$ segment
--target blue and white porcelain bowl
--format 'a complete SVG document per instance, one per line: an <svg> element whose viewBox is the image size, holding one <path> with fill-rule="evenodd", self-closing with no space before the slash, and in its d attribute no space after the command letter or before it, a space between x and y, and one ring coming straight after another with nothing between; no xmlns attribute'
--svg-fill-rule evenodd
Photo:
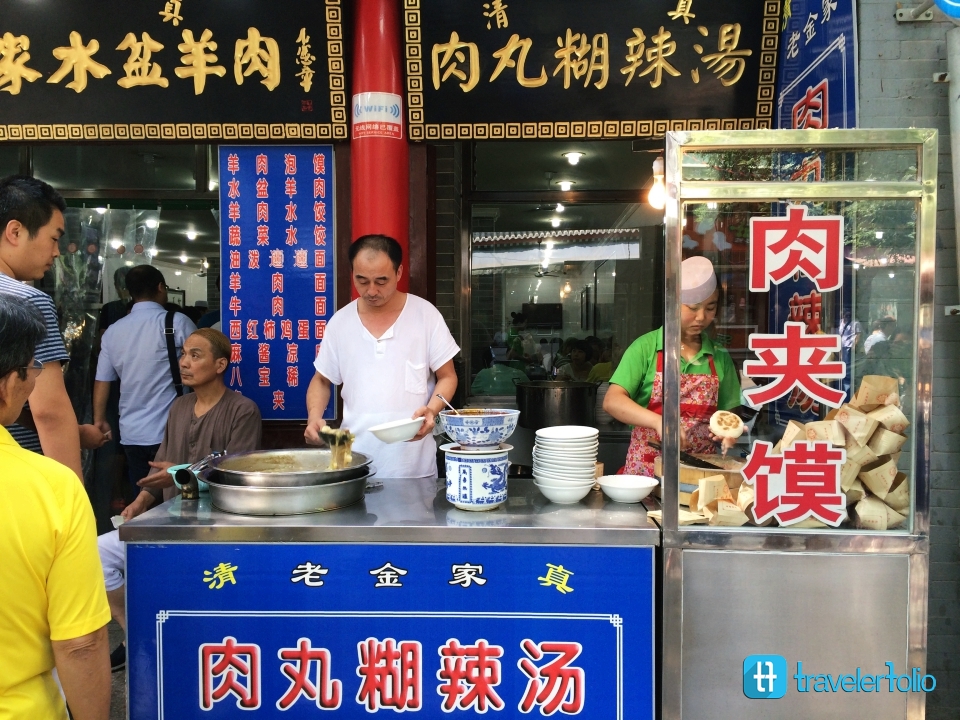
<svg viewBox="0 0 960 720"><path fill-rule="evenodd" d="M444 410L439 413L444 432L456 443L465 447L489 447L494 448L509 438L517 428L520 410L502 409L471 408L460 410L458 415L450 410Z"/></svg>
<svg viewBox="0 0 960 720"><path fill-rule="evenodd" d="M446 492L447 500L460 510L483 511L495 509L507 500L507 481L509 465L508 450L492 450L488 453L466 452L449 451L445 452Z"/></svg>

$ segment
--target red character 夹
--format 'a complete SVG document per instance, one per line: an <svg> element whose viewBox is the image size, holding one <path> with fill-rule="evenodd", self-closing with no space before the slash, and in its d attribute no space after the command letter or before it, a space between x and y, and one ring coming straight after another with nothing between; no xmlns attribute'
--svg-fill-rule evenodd
<svg viewBox="0 0 960 720"><path fill-rule="evenodd" d="M806 206L787 205L787 217L755 217L750 219L750 256L749 289L754 292L767 292L772 284L779 284L800 271L814 282L820 292L839 289L842 285L843 235L843 216L808 216Z"/></svg>
<svg viewBox="0 0 960 720"><path fill-rule="evenodd" d="M800 388L813 399L831 407L839 407L845 399L845 393L838 389L830 387L821 382L820 378L841 378L845 376L845 363L841 361L827 361L828 353L839 353L841 338L837 335L807 335L803 323L784 322L784 334L751 334L748 341L749 349L755 352L760 360L744 361L743 370L745 375L752 378L774 378L772 383L745 390L743 394L748 404L754 409L788 394L795 388Z"/></svg>
<svg viewBox="0 0 960 720"><path fill-rule="evenodd" d="M357 703L364 705L369 713L388 708L396 711L417 710L421 709L421 644L416 641L397 641L391 637L381 640L369 638L357 645L359 662L356 672L362 680L356 699Z"/></svg>
<svg viewBox="0 0 960 720"><path fill-rule="evenodd" d="M518 661L518 667L528 677L527 686L519 706L521 712L528 713L538 706L542 715L552 715L558 711L567 714L578 714L583 710L585 698L585 674L582 668L570 666L583 650L581 644L574 642L547 642L535 643L529 639L521 641L521 648L526 656ZM544 661L546 655L557 656L541 665L534 664Z"/></svg>
<svg viewBox="0 0 960 720"><path fill-rule="evenodd" d="M311 647L311 641L306 638L300 638L295 648L283 648L277 652L279 659L286 661L281 666L281 671L292 682L286 692L276 703L277 708L284 711L290 708L301 697L314 702L320 710L337 710L341 705L341 681L330 677L331 671L331 658L329 649ZM315 670L311 681L311 669Z"/></svg>
<svg viewBox="0 0 960 720"><path fill-rule="evenodd" d="M239 644L235 638L227 636L219 643L205 643L200 645L201 709L210 711L215 704L230 695L235 696L237 708L244 710L259 709L261 702L260 671L260 649L257 644Z"/></svg>
<svg viewBox="0 0 960 720"><path fill-rule="evenodd" d="M441 682L436 691L443 697L442 710L447 713L457 709L485 713L489 707L495 710L501 710L505 705L495 690L501 679L501 663L499 658L503 657L503 647L496 645L491 645L485 640L481 639L471 646L461 646L456 639L449 639L446 644L438 649L441 660L441 664L436 676Z"/></svg>

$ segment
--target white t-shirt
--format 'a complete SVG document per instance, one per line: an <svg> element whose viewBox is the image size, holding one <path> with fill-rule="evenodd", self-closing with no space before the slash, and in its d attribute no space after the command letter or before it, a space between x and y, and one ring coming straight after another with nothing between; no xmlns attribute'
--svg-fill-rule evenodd
<svg viewBox="0 0 960 720"><path fill-rule="evenodd" d="M316 370L333 384L342 386L343 410L343 425L356 435L354 449L373 458L375 466L382 477L436 477L436 444L430 435L418 442L384 444L367 431L377 424L411 417L414 411L428 403L436 385L435 371L456 355L459 349L438 310L428 302L412 294L407 294L404 306L395 323L377 340L363 325L359 318L356 300L339 310L328 323L315 365Z"/></svg>

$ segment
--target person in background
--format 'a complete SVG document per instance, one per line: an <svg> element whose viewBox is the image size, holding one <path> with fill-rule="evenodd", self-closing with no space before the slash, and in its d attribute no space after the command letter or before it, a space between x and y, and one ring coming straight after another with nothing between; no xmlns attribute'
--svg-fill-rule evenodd
<svg viewBox="0 0 960 720"><path fill-rule="evenodd" d="M872 333L864 340L864 352L869 354L874 344L883 341L887 341L891 339L896 329L896 322L893 318L888 316L875 321L872 327Z"/></svg>
<svg viewBox="0 0 960 720"><path fill-rule="evenodd" d="M100 311L98 323L98 332L101 337L108 327L128 314L130 306L130 295L126 288L125 279L131 268L123 264L114 271L113 280L118 299L103 304Z"/></svg>
<svg viewBox="0 0 960 720"><path fill-rule="evenodd" d="M530 379L524 372L504 363L491 363L490 367L483 368L478 373L471 386L471 394L476 395L516 395L516 382L526 382Z"/></svg>
<svg viewBox="0 0 960 720"><path fill-rule="evenodd" d="M0 294L12 296L37 308L45 319L46 335L36 348L36 358L49 371L38 377L27 408L9 423L8 431L23 448L42 453L68 467L82 480L83 476L80 455L81 446L90 449L99 447L110 438L94 425L79 425L64 383L62 367L69 359L59 329L55 305L47 294L24 283L41 279L59 255L59 239L65 232L64 212L66 205L59 193L46 183L26 176L11 176L0 181Z"/></svg>
<svg viewBox="0 0 960 720"><path fill-rule="evenodd" d="M214 308L209 310L204 314L200 318L196 323L198 328L212 327L217 326L215 329L220 329L219 325L221 317L219 305ZM218 274L216 278L215 283L218 293L220 289L220 278Z"/></svg>
<svg viewBox="0 0 960 720"><path fill-rule="evenodd" d="M228 368L231 349L229 340L221 333L211 328L198 329L185 340L179 363L183 384L194 391L174 400L167 418L162 442L153 461L149 464L153 471L137 483L142 489L136 499L122 511L124 519L131 519L144 512L166 495L173 497L176 488L167 469L177 464L197 462L215 451L225 451L232 454L260 449L262 427L260 410L253 401L226 387L224 378ZM125 552L115 529L98 537L98 544L111 615L126 631L125 602ZM116 671L124 667L126 658L125 644L121 644L110 655L111 668Z"/></svg>
<svg viewBox="0 0 960 720"><path fill-rule="evenodd" d="M0 718L67 720L64 696L75 720L107 720L111 693L107 631L110 614L97 561L94 519L86 494L71 468L20 447L7 430L0 428L0 557L2 561L0 588ZM33 304L0 294L0 425L12 425L44 371L57 373L35 359L35 350L46 335L45 318ZM62 698L52 671L55 667L63 693Z"/></svg>
<svg viewBox="0 0 960 720"><path fill-rule="evenodd" d="M452 359L460 352L439 311L430 303L414 295L398 291L397 286L403 272L401 246L395 239L380 235L364 235L349 247L350 270L359 298L339 310L329 322L315 364L316 372L307 390L308 421L304 437L309 444L318 444L332 385L342 385L343 411L342 426L357 435L353 448L372 457L379 466L389 468L394 477L420 478L437 476L436 445L432 438L437 414L445 407L437 395L452 399L459 383ZM382 444L368 429L383 422L422 417L426 419L409 443Z"/></svg>
<svg viewBox="0 0 960 720"><path fill-rule="evenodd" d="M712 263L701 255L684 260L681 267L681 344L679 350L680 382L680 430L681 448L693 453L716 453L719 440L709 431L709 419L717 409L730 410L740 404L740 384L734 364L726 350L714 345L707 331L717 315L719 296L718 283ZM640 337L629 346L610 381L610 387L604 398L603 409L616 420L634 426L624 472L653 477L655 459L661 453L649 442L661 442L663 430L663 327ZM724 448L732 445L733 441L724 441Z"/></svg>
<svg viewBox="0 0 960 720"><path fill-rule="evenodd" d="M140 265L131 269L126 278L126 284L133 301L129 314L112 325L103 336L94 386L94 424L105 433L111 431L106 416L111 381L121 381L119 429L128 466L129 492L133 495L138 481L150 474L150 464L159 449L168 412L178 393L175 386L181 379L174 376L176 359L171 366L165 332L166 311L162 304L166 299L166 284L161 271L149 265ZM184 341L197 328L184 314L174 313L172 317L175 352L178 356Z"/></svg>
<svg viewBox="0 0 960 720"><path fill-rule="evenodd" d="M570 347L570 362L560 367L557 376L557 380L570 380L585 381L588 377L593 367L589 360L591 349L589 345L584 341L580 340L575 340Z"/></svg>
<svg viewBox="0 0 960 720"><path fill-rule="evenodd" d="M578 342L578 338L572 337L560 342L559 350L554 354L553 361L553 372L559 375L559 370L570 363L570 357L572 349L574 343Z"/></svg>
<svg viewBox="0 0 960 720"><path fill-rule="evenodd" d="M610 380L614 370L611 358L612 351L608 348L604 348L600 356L600 361L593 366L587 378L588 382L606 382Z"/></svg>
<svg viewBox="0 0 960 720"><path fill-rule="evenodd" d="M552 372L552 361L554 352L553 348L546 338L541 338L539 342L539 354L540 363L544 370L548 374Z"/></svg>
<svg viewBox="0 0 960 720"><path fill-rule="evenodd" d="M842 319L838 329L841 339L841 360L845 363L846 375L841 384L843 391L849 395L851 382L854 351L858 344L862 329L859 322L852 320L852 311L844 308L842 315Z"/></svg>

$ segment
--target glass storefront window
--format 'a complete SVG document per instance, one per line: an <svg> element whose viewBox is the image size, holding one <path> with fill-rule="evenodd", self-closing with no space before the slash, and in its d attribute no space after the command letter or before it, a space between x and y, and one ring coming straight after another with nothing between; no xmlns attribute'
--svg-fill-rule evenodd
<svg viewBox="0 0 960 720"><path fill-rule="evenodd" d="M553 379L608 381L624 350L637 337L662 323L662 227L656 213L638 204L582 204L567 206L558 214L554 205L515 204L494 206L476 205L472 211L471 395L514 395L513 379ZM535 229L543 216L548 222L562 214L563 226L548 231Z"/></svg>
<svg viewBox="0 0 960 720"><path fill-rule="evenodd" d="M20 149L17 145L0 144L0 177L5 177L19 173L19 157Z"/></svg>
<svg viewBox="0 0 960 720"><path fill-rule="evenodd" d="M678 480L679 524L802 530L911 533L916 512L925 512L924 500L916 496L925 431L917 403L923 391L920 352L929 337L920 326L921 278L921 219L933 213L919 181L933 172L919 160L930 155L918 130L916 141L887 149L833 147L783 150L735 148L722 152L679 146L679 196L690 198L702 193L718 199L678 202L670 233L688 269L692 258L707 258L717 278L717 293L699 304L678 306L679 332L670 328L669 338L679 338L679 348L667 350L678 362L680 449ZM756 183L760 181L794 182L778 197ZM816 187L822 181L850 183L849 191ZM717 183L704 190L696 187L703 179ZM704 358L710 356L710 370L700 374ZM742 435L727 431L742 424ZM817 165L806 174L796 170ZM665 472L658 458L656 472Z"/></svg>
<svg viewBox="0 0 960 720"><path fill-rule="evenodd" d="M196 190L196 146L171 144L155 145L38 145L33 148L34 175L57 188L88 189L151 189Z"/></svg>

